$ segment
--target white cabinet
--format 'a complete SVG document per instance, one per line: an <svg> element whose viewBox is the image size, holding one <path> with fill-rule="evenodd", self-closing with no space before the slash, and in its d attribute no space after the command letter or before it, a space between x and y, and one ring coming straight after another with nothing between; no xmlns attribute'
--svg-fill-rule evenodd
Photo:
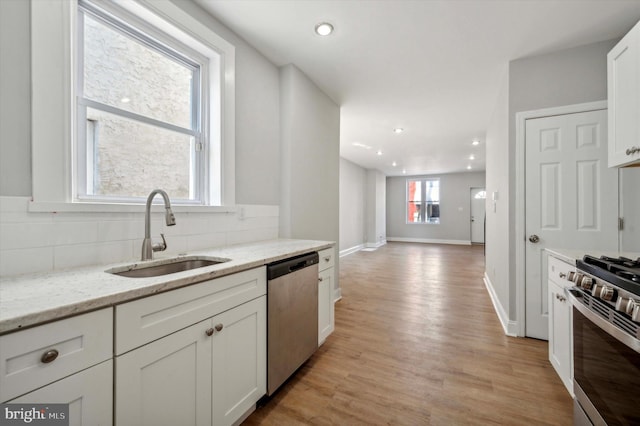
<svg viewBox="0 0 640 426"><path fill-rule="evenodd" d="M609 167L624 166L635 164L640 164L640 22L607 54L609 142L608 163Z"/></svg>
<svg viewBox="0 0 640 426"><path fill-rule="evenodd" d="M116 309L116 323L129 318L129 332L123 332L123 336L116 335L116 346L122 350L136 348L120 354L115 361L115 425L231 425L255 408L255 404L266 392L266 273L264 268L259 268L132 302ZM148 343L144 328L154 337L160 329L170 334ZM229 306L229 300L233 300L238 306Z"/></svg>
<svg viewBox="0 0 640 426"><path fill-rule="evenodd" d="M575 267L549 255L548 260L548 292L549 332L549 360L569 392L573 397L573 382L572 319L571 304L565 290L573 284L567 280L570 271L575 271Z"/></svg>
<svg viewBox="0 0 640 426"><path fill-rule="evenodd" d="M98 311L61 320L35 327L0 336L0 401L39 403L70 403L70 425L92 424L110 425L112 421L112 370L113 312L110 307Z"/></svg>
<svg viewBox="0 0 640 426"><path fill-rule="evenodd" d="M76 426L112 426L113 365L112 359L60 380L8 402L13 403L56 403L69 404L69 426Z"/></svg>
<svg viewBox="0 0 640 426"><path fill-rule="evenodd" d="M321 345L334 330L334 297L333 299L334 289L335 261L334 248L329 248L319 252L319 272L318 295L318 344Z"/></svg>

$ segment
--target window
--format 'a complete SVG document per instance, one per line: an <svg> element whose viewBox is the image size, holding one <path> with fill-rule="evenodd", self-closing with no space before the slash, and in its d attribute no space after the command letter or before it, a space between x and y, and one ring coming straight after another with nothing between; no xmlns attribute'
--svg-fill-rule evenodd
<svg viewBox="0 0 640 426"><path fill-rule="evenodd" d="M78 69L76 81L78 137L76 147L76 195L79 200L91 199L121 201L143 200L155 188L164 188L176 202L201 204L206 200L203 191L206 174L204 155L208 138L201 130L201 113L208 88L205 81L200 78L207 66L206 58L177 42L167 35L139 25L135 27L127 22L128 14L114 9L110 12L97 8L89 2L80 1L78 13Z"/></svg>
<svg viewBox="0 0 640 426"><path fill-rule="evenodd" d="M407 179L407 223L419 223L440 224L440 196L439 179Z"/></svg>
<svg viewBox="0 0 640 426"><path fill-rule="evenodd" d="M148 193L156 187L166 189L174 203L194 206L232 206L235 202L235 48L193 16L171 2L67 0L56 2L31 0L32 51L32 156L33 196L30 211L139 211L132 204L143 203ZM210 207L217 212L229 209Z"/></svg>

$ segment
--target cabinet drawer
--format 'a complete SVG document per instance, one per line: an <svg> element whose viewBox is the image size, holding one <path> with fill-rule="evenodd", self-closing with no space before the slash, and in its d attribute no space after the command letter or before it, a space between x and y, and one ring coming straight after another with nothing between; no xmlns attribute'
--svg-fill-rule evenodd
<svg viewBox="0 0 640 426"><path fill-rule="evenodd" d="M116 306L115 317L115 353L119 355L210 317L260 296L266 294L266 267L261 267L174 290Z"/></svg>
<svg viewBox="0 0 640 426"><path fill-rule="evenodd" d="M576 270L575 266L571 265L552 256L548 256L548 279L552 281L562 287L572 286L574 284L567 280L569 272Z"/></svg>
<svg viewBox="0 0 640 426"><path fill-rule="evenodd" d="M110 307L91 313L77 316L9 334L0 336L0 401L6 401L82 370L112 357L113 327L113 312ZM54 359L48 362L42 360L48 352Z"/></svg>
<svg viewBox="0 0 640 426"><path fill-rule="evenodd" d="M319 256L319 271L322 271L326 269L334 266L335 262L335 254L334 249L332 246L331 248L325 249L318 252Z"/></svg>

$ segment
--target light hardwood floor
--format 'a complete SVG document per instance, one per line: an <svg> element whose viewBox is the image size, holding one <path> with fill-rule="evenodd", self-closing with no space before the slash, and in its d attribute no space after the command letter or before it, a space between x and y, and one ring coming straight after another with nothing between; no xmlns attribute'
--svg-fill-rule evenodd
<svg viewBox="0 0 640 426"><path fill-rule="evenodd" d="M297 424L340 425L370 424L427 425L572 425L572 401L547 359L547 343L543 341L505 336L483 283L484 259L482 246L467 246L390 243L373 252L358 252L340 259L340 280L343 298L335 306L336 330L315 354L276 394L245 421L244 425L293 425Z"/></svg>

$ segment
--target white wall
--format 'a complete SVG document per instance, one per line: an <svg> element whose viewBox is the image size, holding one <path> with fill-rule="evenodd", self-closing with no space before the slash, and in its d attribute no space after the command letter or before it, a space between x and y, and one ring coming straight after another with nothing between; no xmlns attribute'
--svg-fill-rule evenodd
<svg viewBox="0 0 640 426"><path fill-rule="evenodd" d="M363 168L341 157L340 162L339 197L340 203L339 228L339 252L349 251L349 249L356 250L363 247L365 242L365 192L367 171Z"/></svg>
<svg viewBox="0 0 640 426"><path fill-rule="evenodd" d="M486 203L485 272L487 280L497 298L498 309L503 321L508 321L509 298L511 289L509 278L510 272L513 267L508 261L511 249L510 222L510 209L509 198L510 188L514 183L509 178L510 167L509 162L509 81L506 66L496 104L486 134L486 186L487 196ZM492 197L492 192L497 192L497 199L494 204Z"/></svg>
<svg viewBox="0 0 640 426"><path fill-rule="evenodd" d="M416 241L441 243L470 244L470 187L485 187L485 172L470 172L423 176L410 176L417 177L440 178L440 224L406 224L406 181L408 177L387 177L387 201L386 205L387 223L387 241Z"/></svg>
<svg viewBox="0 0 640 426"><path fill-rule="evenodd" d="M386 243L386 178L384 174L376 170L368 169L366 173L366 195L365 204L366 208L365 217L365 245L369 247L377 247Z"/></svg>

